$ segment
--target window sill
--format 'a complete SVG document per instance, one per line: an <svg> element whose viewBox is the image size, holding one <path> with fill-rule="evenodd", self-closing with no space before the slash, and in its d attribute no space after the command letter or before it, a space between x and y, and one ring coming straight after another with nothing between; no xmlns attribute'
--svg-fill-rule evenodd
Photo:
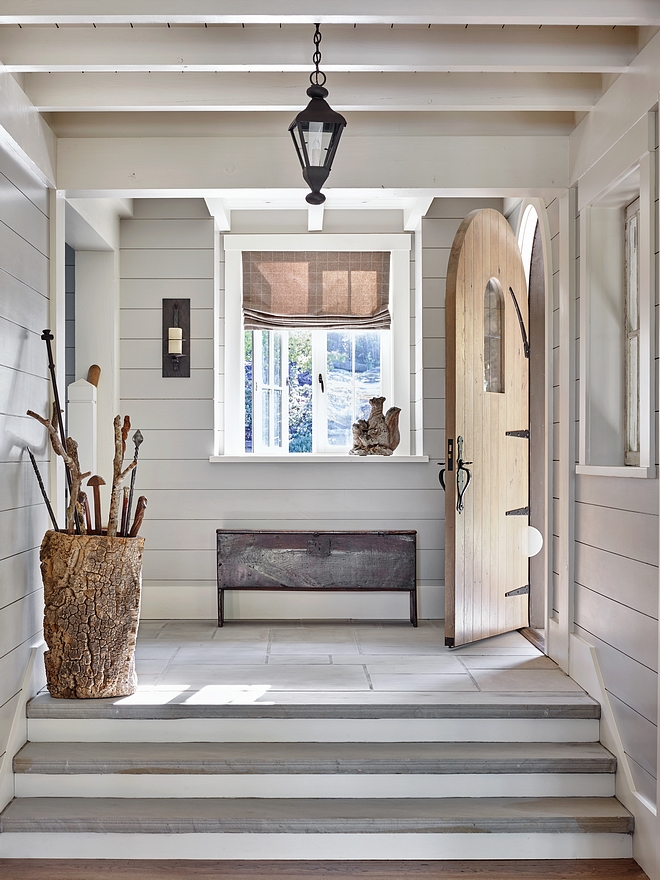
<svg viewBox="0 0 660 880"><path fill-rule="evenodd" d="M353 456L345 453L343 454L319 454L255 455L250 454L240 455L221 455L208 457L211 463L275 463L279 464L296 463L305 463L316 464L368 462L385 463L428 463L430 460L429 456L422 455L364 456Z"/></svg>
<svg viewBox="0 0 660 880"><path fill-rule="evenodd" d="M576 475L585 475L649 479L657 479L657 470L656 466L648 467L620 466L590 465L576 465L575 471Z"/></svg>

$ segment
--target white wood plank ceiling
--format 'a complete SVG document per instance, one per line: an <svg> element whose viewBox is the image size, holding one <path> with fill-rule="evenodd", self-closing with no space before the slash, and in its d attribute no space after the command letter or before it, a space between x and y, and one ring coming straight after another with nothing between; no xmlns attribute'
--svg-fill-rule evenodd
<svg viewBox="0 0 660 880"><path fill-rule="evenodd" d="M166 136L285 133L290 117L304 105L313 48L313 22L322 22L322 68L327 74L331 106L347 115L351 132L373 136L409 131L428 135L568 134L660 27L660 0L380 0L74 0L0 0L0 59L59 137Z"/></svg>

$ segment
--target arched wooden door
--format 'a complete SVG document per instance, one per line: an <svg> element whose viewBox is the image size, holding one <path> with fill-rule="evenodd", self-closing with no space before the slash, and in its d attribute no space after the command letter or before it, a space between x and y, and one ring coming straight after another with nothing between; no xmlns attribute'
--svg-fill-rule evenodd
<svg viewBox="0 0 660 880"><path fill-rule="evenodd" d="M448 266L446 296L447 348L446 379L446 435L447 453L444 476L446 487L445 641L448 646L456 646L529 625L529 593L527 539L529 492L529 366L527 289L524 268L514 233L503 215L491 209L473 212L464 219L454 240Z"/></svg>

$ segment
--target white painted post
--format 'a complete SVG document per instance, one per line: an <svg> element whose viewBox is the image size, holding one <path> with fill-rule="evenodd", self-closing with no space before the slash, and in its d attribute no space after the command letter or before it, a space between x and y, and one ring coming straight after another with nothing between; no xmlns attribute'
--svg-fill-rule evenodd
<svg viewBox="0 0 660 880"><path fill-rule="evenodd" d="M78 454L82 472L90 471L94 474L98 473L97 464L97 388L86 380L82 379L68 385L68 434L78 442Z"/></svg>
<svg viewBox="0 0 660 880"><path fill-rule="evenodd" d="M86 378L89 367L93 364L99 364L101 372L97 390L97 461L95 473L99 473L110 485L114 452L113 418L119 413L119 280L118 252L114 250L103 251L76 251L76 378L81 379ZM109 489L106 485L102 490L104 508L109 501Z"/></svg>

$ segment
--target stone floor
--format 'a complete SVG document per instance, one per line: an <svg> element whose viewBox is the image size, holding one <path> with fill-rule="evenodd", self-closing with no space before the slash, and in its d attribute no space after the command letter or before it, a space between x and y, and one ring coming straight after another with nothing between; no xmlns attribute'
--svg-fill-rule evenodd
<svg viewBox="0 0 660 880"><path fill-rule="evenodd" d="M136 650L139 691L128 702L181 702L212 704L347 702L351 703L473 701L480 694L534 694L536 698L582 691L577 685L518 632L509 633L450 650L445 647L442 621L422 621L418 628L400 622L232 622L219 629L212 621L142 621Z"/></svg>

